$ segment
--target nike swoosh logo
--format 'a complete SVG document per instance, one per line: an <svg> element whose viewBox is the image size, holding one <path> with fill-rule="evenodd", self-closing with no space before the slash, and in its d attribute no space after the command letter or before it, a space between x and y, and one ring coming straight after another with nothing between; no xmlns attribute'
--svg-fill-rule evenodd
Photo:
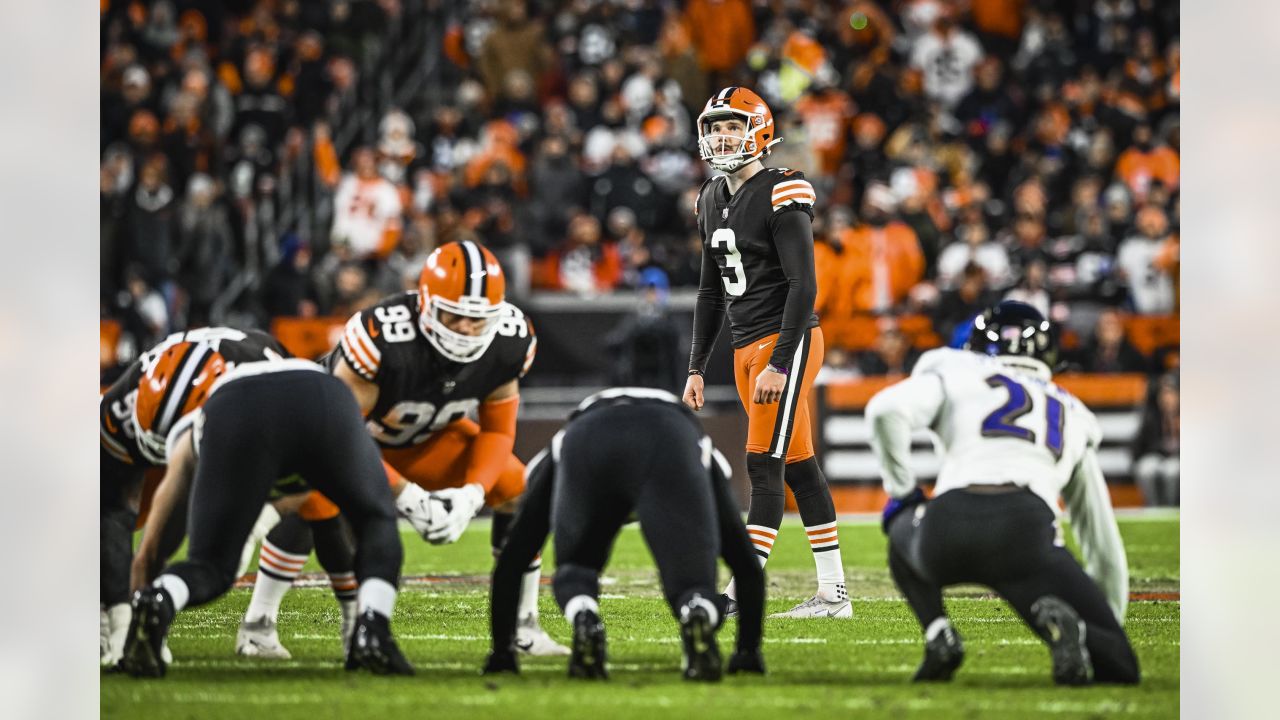
<svg viewBox="0 0 1280 720"><path fill-rule="evenodd" d="M367 320L367 325L368 331L371 337L377 337L379 333L376 329L374 324L371 318Z"/></svg>
<svg viewBox="0 0 1280 720"><path fill-rule="evenodd" d="M769 345L774 341L768 341L764 343L763 343L758 346L758 349L763 349Z"/></svg>
<svg viewBox="0 0 1280 720"><path fill-rule="evenodd" d="M521 650L526 651L526 652L532 649L534 643L533 640L520 640L518 639L514 641L515 646Z"/></svg>

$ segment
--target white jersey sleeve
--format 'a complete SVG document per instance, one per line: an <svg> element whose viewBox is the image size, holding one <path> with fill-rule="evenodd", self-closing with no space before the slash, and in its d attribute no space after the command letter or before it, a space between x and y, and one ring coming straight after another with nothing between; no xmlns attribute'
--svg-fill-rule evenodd
<svg viewBox="0 0 1280 720"><path fill-rule="evenodd" d="M1129 595L1129 579L1126 554L1115 518L1105 480L1099 464L1095 447L1090 446L1062 492L1073 532L1080 547L1086 572L1101 588L1119 622L1123 624Z"/></svg>
<svg viewBox="0 0 1280 720"><path fill-rule="evenodd" d="M866 416L872 430L871 445L880 464L884 489L891 497L900 498L911 492L918 484L909 463L912 431L931 426L945 399L941 379L936 373L916 372L909 378L877 393L867 405Z"/></svg>

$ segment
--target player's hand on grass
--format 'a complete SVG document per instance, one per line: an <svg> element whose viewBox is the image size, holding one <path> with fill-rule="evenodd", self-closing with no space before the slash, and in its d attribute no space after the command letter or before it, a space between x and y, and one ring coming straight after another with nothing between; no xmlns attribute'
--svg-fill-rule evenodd
<svg viewBox="0 0 1280 720"><path fill-rule="evenodd" d="M683 402L689 407L698 412L705 404L704 395L704 379L701 374L691 374L688 378L682 398Z"/></svg>
<svg viewBox="0 0 1280 720"><path fill-rule="evenodd" d="M509 650L502 652L493 651L489 653L482 671L482 675L487 675L503 673L519 674L518 662L514 652Z"/></svg>
<svg viewBox="0 0 1280 720"><path fill-rule="evenodd" d="M449 544L457 541L465 530L470 521L484 504L484 490L480 485L472 483L459 488L450 488L432 493L433 498L443 502L448 509L448 513L441 522L428 529L426 539L433 544Z"/></svg>
<svg viewBox="0 0 1280 720"><path fill-rule="evenodd" d="M753 395L753 402L757 404L772 404L780 400L787 381L787 375L767 366L756 378L755 387Z"/></svg>

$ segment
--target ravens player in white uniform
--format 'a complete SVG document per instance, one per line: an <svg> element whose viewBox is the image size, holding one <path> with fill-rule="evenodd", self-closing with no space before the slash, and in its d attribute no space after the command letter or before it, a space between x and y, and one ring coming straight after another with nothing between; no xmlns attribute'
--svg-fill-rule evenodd
<svg viewBox="0 0 1280 720"><path fill-rule="evenodd" d="M519 381L533 364L537 342L531 323L517 307L505 301L505 278L499 263L489 250L469 240L441 245L426 259L417 292L393 296L351 317L340 342L326 360L331 373L351 388L379 447L396 496L396 509L430 542L440 544L456 542L477 512L486 505L494 509L491 541L496 554L501 547L525 484L524 466L513 454L519 398ZM538 624L537 607L540 561L526 570L522 590L517 647L534 655L567 655L569 649L551 639ZM274 617L290 581L259 574L255 599L264 585L274 585L273 604L256 606L267 618L246 616L240 633L264 647L279 648ZM308 548L285 548L304 557ZM474 411L479 422L467 418Z"/></svg>
<svg viewBox="0 0 1280 720"><path fill-rule="evenodd" d="M926 636L925 657L914 678L920 681L948 681L964 659L963 644L943 608L942 588L960 583L977 583L994 588L1050 647L1055 682L1076 685L1094 682L1135 683L1139 680L1138 662L1122 626L1128 600L1127 560L1097 455L1101 434L1096 417L1078 400L1050 380L1058 349L1050 323L1029 305L1007 300L975 317L965 350L937 349L922 355L909 378L882 391L868 403L867 414L889 501L884 511L891 575L913 609ZM927 428L939 436L944 456L933 499L926 501L909 466L911 432ZM1064 547L1058 515L1061 496L1084 559L1084 569Z"/></svg>

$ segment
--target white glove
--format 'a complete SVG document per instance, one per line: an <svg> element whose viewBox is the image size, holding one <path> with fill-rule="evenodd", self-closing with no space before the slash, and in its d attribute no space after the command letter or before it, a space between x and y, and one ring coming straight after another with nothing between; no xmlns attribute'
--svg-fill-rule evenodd
<svg viewBox="0 0 1280 720"><path fill-rule="evenodd" d="M408 483L397 498L395 504L399 515L407 520L424 539L428 539L428 533L443 526L449 513L445 503L432 495L416 484Z"/></svg>
<svg viewBox="0 0 1280 720"><path fill-rule="evenodd" d="M434 544L449 544L458 540L471 520L484 504L484 490L482 486L472 483L460 488L450 488L432 493L433 498L443 501L449 509L448 515L443 523L431 529L427 535L428 541Z"/></svg>

